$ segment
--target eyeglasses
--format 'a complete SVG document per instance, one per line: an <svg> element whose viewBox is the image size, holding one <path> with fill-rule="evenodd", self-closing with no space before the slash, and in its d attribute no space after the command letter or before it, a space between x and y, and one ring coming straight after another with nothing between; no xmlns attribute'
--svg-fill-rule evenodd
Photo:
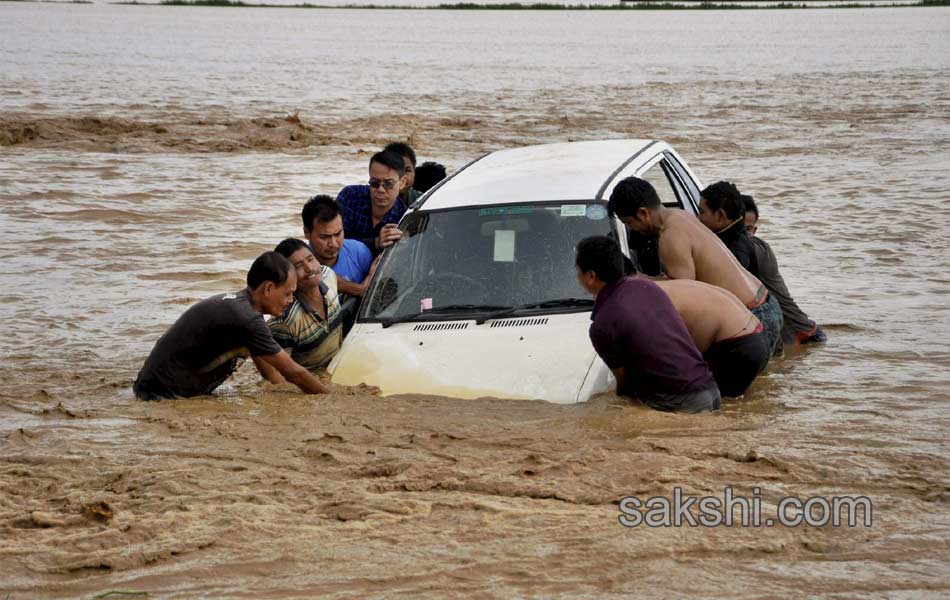
<svg viewBox="0 0 950 600"><path fill-rule="evenodd" d="M391 190L397 185L397 180L390 179L382 180L374 179L370 179L368 183L371 188L375 189L381 186L386 190Z"/></svg>

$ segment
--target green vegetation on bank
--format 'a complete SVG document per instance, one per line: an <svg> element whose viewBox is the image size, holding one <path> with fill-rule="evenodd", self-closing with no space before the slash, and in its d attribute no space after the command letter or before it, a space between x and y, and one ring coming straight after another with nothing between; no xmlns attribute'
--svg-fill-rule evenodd
<svg viewBox="0 0 950 600"><path fill-rule="evenodd" d="M93 0L0 0L0 2L9 2L32 3L41 3L64 4L93 4Z"/></svg>
<svg viewBox="0 0 950 600"><path fill-rule="evenodd" d="M631 0L623 4L601 5L537 3L525 4L516 2L499 4L460 3L417 6L401 6L380 4L356 5L351 4L333 5L301 4L283 5L251 3L240 0L163 0L156 2L118 1L111 4L145 6L182 6L327 9L374 9L407 10L619 10L665 10L740 9L744 10L795 9L816 9L950 6L950 0L920 0L910 3L872 3L846 0L830 5L809 5L808 0L794 1L781 0L760 4L744 4L744 2L761 2L764 0L731 0L724 2L713 2L705 0L656 1L648 0ZM11 0L16 1L45 1L41 0Z"/></svg>

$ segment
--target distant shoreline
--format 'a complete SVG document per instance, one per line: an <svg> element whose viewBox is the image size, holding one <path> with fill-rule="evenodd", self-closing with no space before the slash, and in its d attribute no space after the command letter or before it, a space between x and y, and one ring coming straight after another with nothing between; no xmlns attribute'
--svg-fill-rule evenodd
<svg viewBox="0 0 950 600"><path fill-rule="evenodd" d="M32 3L39 3L62 4L91 4L95 3L91 0L0 0L0 2L9 2Z"/></svg>
<svg viewBox="0 0 950 600"><path fill-rule="evenodd" d="M353 4L325 5L307 3L286 5L256 3L239 0L162 0L158 2L141 2L137 0L108 2L112 5L135 6L169 6L247 8L309 9L339 10L344 9L379 10L480 10L513 11L531 10L552 11L679 10L771 10L882 8L941 7L950 6L950 0L918 0L914 2L870 2L858 0L739 0L712 1L702 0L676 0L672 1L632 0L622 4L600 5L540 3L525 3L515 2L499 4L462 3L412 6L376 4L358 5ZM92 0L0 0L4 2L71 4L93 4Z"/></svg>

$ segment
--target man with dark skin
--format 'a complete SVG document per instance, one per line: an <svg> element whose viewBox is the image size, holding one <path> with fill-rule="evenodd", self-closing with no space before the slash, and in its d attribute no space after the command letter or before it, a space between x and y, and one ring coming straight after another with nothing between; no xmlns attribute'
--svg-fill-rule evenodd
<svg viewBox="0 0 950 600"><path fill-rule="evenodd" d="M744 207L744 225L752 241L759 272L759 277L778 301L783 315L782 337L784 344L791 345L806 344L827 341L827 335L797 304L791 295L779 270L777 259L769 244L756 235L759 215L757 206L752 196L742 195Z"/></svg>
<svg viewBox="0 0 950 600"><path fill-rule="evenodd" d="M743 395L756 377L767 365L769 358L768 339L760 322L734 295L724 289L697 281L685 280L663 280L655 282L669 297L685 324L694 342L708 364L723 397L735 397Z"/></svg>
<svg viewBox="0 0 950 600"><path fill-rule="evenodd" d="M288 238L276 246L275 251L287 258L295 268L298 284L293 301L281 316L271 320L268 324L275 341L289 353L295 362L311 371L325 368L341 346L343 335L343 316L337 291L337 278L332 269L321 265L305 242L295 238ZM282 383L282 377L264 364L261 371L271 383Z"/></svg>
<svg viewBox="0 0 950 600"><path fill-rule="evenodd" d="M378 261L373 259L372 254L366 246L357 240L345 238L345 231L339 206L330 196L318 195L310 199L305 205L302 211L303 228L304 234L316 259L324 266L331 268L336 273L339 292L351 296L362 297L371 279Z"/></svg>
<svg viewBox="0 0 950 600"><path fill-rule="evenodd" d="M427 161L418 166L415 172L415 178L412 189L417 190L421 195L428 191L437 184L447 177L447 172L444 165L431 161Z"/></svg>
<svg viewBox="0 0 950 600"><path fill-rule="evenodd" d="M704 225L717 235L745 269L758 278L759 274L751 237L745 229L743 205L739 191L733 183L721 181L704 188L701 193L698 218Z"/></svg>
<svg viewBox="0 0 950 600"><path fill-rule="evenodd" d="M695 413L720 409L721 399L717 384L685 325L668 296L650 279L643 277L624 277L623 257L616 242L606 236L594 236L581 240L577 245L575 274L581 286L597 298L591 315L590 338L594 349L616 376L618 394L636 397L652 408L663 411Z"/></svg>
<svg viewBox="0 0 950 600"><path fill-rule="evenodd" d="M400 194L400 197L407 207L411 207L419 197L423 195L423 191L419 191L414 188L416 171L417 158L414 149L408 144L404 142L391 142L385 146L384 152L393 152L400 155L403 159L404 163L406 180L406 185Z"/></svg>
<svg viewBox="0 0 950 600"><path fill-rule="evenodd" d="M379 152L371 157L369 165L369 185L353 185L343 188L338 195L337 201L341 209L343 224L346 235L363 242L375 256L400 239L403 233L396 226L408 207L400 198L401 191L408 185L405 173L405 164L401 156L393 152Z"/></svg>
<svg viewBox="0 0 950 600"><path fill-rule="evenodd" d="M657 239L659 259L665 274L672 279L689 279L699 281L725 289L733 294L761 320L769 333L771 348L778 342L781 326L771 318L773 312L781 313L768 307L767 320L755 312L769 303L768 290L758 279L742 267L729 249L706 227L696 218L685 211L667 208L662 205L655 190L649 182L636 177L629 177L616 184L608 203L608 213L616 216L630 229L642 235Z"/></svg>
<svg viewBox="0 0 950 600"><path fill-rule="evenodd" d="M260 369L276 373L306 393L315 394L329 393L331 389L294 361L274 340L262 314L280 316L293 300L297 282L296 271L286 258L275 252L266 252L255 260L247 274L247 287L240 292L214 296L197 303L187 310L157 342L139 373L133 387L136 396L144 400L195 396L209 394L228 378L249 355Z"/></svg>
<svg viewBox="0 0 950 600"><path fill-rule="evenodd" d="M706 187L701 191L699 219L709 230L713 232L732 253L743 267L760 281L762 281L754 243L744 226L744 207L740 192L733 183L721 181ZM783 326L783 315L777 298L763 280L763 284L769 291L767 299L753 310L764 326L770 339L772 355L781 356L783 352L783 344L781 334Z"/></svg>

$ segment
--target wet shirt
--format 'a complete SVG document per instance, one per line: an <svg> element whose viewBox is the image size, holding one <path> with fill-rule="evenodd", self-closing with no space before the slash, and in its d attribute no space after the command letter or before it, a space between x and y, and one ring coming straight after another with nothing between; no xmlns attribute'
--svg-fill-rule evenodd
<svg viewBox="0 0 950 600"><path fill-rule="evenodd" d="M141 397L188 397L210 393L226 380L247 356L263 356L278 354L282 349L274 340L262 315L253 308L248 290L235 293L217 295L199 302L188 309L157 342L139 373L135 383L136 393Z"/></svg>
<svg viewBox="0 0 950 600"><path fill-rule="evenodd" d="M416 202L419 199L424 195L424 192L419 191L413 188L409 188L407 195L406 201L408 207L412 207Z"/></svg>
<svg viewBox="0 0 950 600"><path fill-rule="evenodd" d="M783 339L794 339L794 334L800 332L812 333L816 330L817 326L798 306L792 297L780 273L776 257L767 242L755 236L751 236L759 271L757 276L779 303L783 318Z"/></svg>
<svg viewBox="0 0 950 600"><path fill-rule="evenodd" d="M341 208L342 218L346 237L358 240L364 243L374 255L379 253L374 243L384 225L391 223L398 223L407 209L400 197L379 223L374 226L372 220L372 203L369 185L351 185L342 189L337 197L337 201Z"/></svg>
<svg viewBox="0 0 950 600"><path fill-rule="evenodd" d="M322 271L323 280L320 287L327 316L326 320L300 296L296 294L294 301L281 317L271 320L268 325L275 341L290 354L294 361L310 371L325 367L341 347L343 335L343 316L337 290L337 281L334 272L329 267L323 266Z"/></svg>
<svg viewBox="0 0 950 600"><path fill-rule="evenodd" d="M627 389L620 391L645 401L662 396L692 393L714 388L716 384L707 365L668 296L654 282L638 277L626 277L604 287L597 296L591 317L590 338L594 348L610 369L625 368Z"/></svg>
<svg viewBox="0 0 950 600"><path fill-rule="evenodd" d="M729 249L743 267L754 276L759 277L759 266L756 259L756 253L753 244L753 238L745 228L744 221L740 219L725 230L716 234L720 239Z"/></svg>
<svg viewBox="0 0 950 600"><path fill-rule="evenodd" d="M336 264L331 268L337 276L352 282L360 283L366 278L373 260L373 254L366 245L356 239L345 239L341 247Z"/></svg>

